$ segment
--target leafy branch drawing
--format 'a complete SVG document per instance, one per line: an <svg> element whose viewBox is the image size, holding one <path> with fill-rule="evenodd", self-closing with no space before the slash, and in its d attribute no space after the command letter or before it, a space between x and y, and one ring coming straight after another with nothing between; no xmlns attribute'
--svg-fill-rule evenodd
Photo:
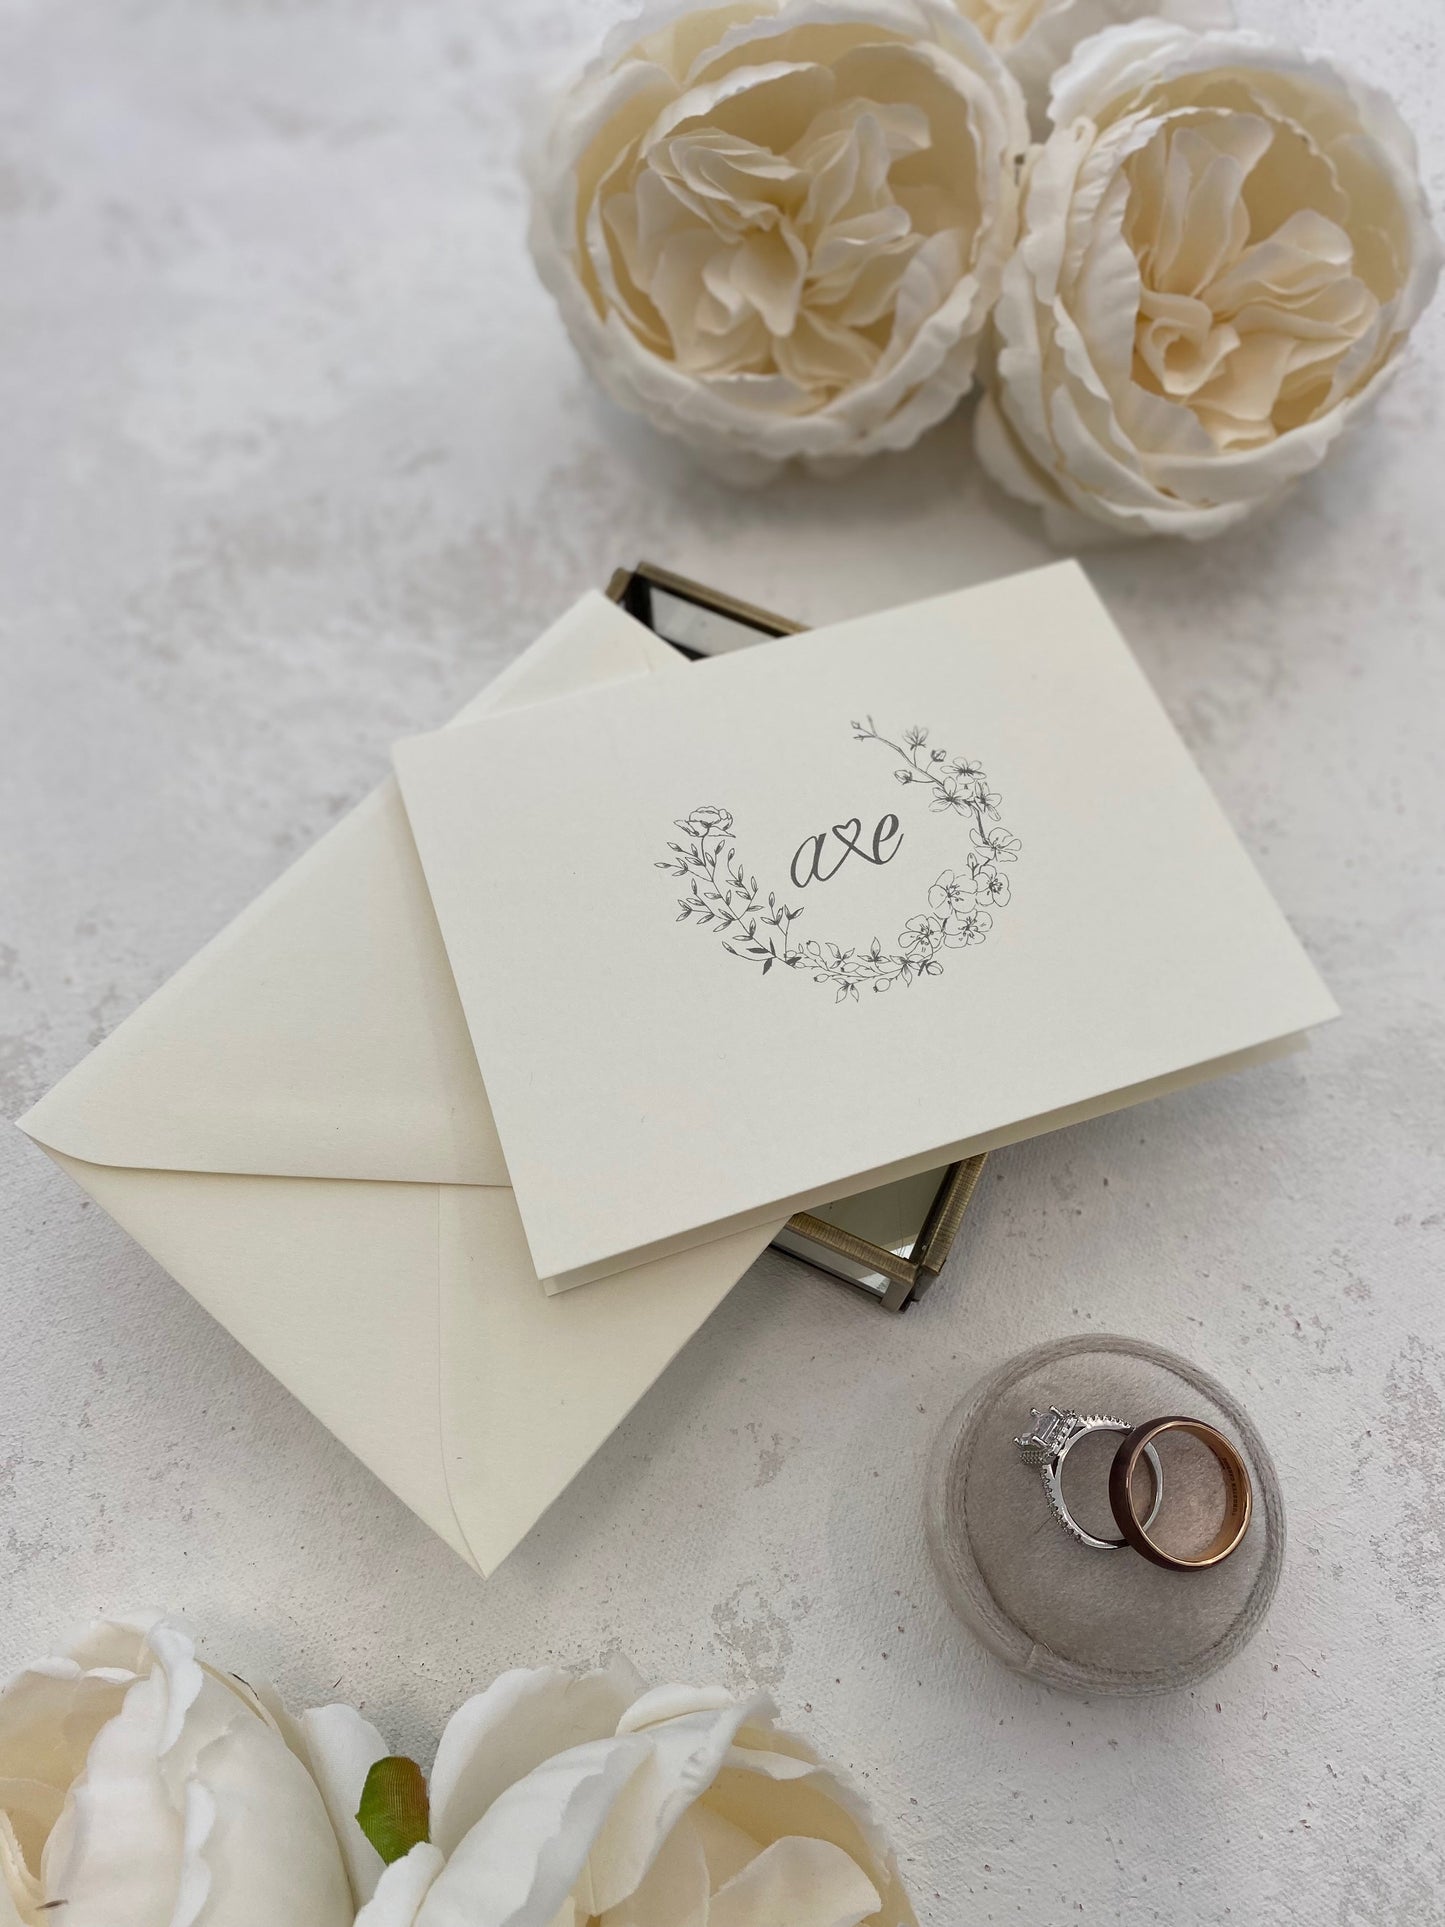
<svg viewBox="0 0 1445 1927"><path fill-rule="evenodd" d="M689 838L687 845L669 841L672 858L654 866L689 882L688 895L679 899L678 921L696 920L701 926L718 925L726 951L761 964L764 976L777 962L791 963L790 927L802 911L780 904L772 891L762 903L756 878L745 875L731 839L733 819L729 811L712 806L700 806L676 824Z"/></svg>

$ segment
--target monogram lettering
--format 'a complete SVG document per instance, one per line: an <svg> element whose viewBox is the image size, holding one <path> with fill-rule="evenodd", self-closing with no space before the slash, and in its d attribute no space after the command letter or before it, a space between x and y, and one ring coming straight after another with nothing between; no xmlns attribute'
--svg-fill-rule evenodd
<svg viewBox="0 0 1445 1927"><path fill-rule="evenodd" d="M795 852L789 870L795 887L802 889L814 880L824 883L834 878L850 856L857 855L866 862L881 867L892 861L901 848L903 836L897 816L890 813L879 819L872 832L868 848L862 843L862 821L855 817L804 839ZM833 848L830 839L841 846L841 852L829 868L824 857Z"/></svg>
<svg viewBox="0 0 1445 1927"><path fill-rule="evenodd" d="M992 790L982 765L929 744L929 730L914 724L897 740L880 732L870 716L849 724L855 741L879 743L894 757L894 781L927 797L930 811L958 825L952 866L939 872L889 950L879 935L847 943L811 935L799 942L794 927L803 907L788 904L743 866L732 811L714 804L700 805L675 823L685 840L671 841L656 868L683 882L677 919L714 932L726 953L770 973L777 964L833 989L835 1002L858 1004L862 989L877 994L943 974L946 954L985 942L997 912L1010 901L1010 873L1022 845L999 821L1000 796ZM905 837L896 814L882 815L867 838L857 817L805 837L794 852L789 875L796 890L833 879L852 855L880 868L895 858Z"/></svg>

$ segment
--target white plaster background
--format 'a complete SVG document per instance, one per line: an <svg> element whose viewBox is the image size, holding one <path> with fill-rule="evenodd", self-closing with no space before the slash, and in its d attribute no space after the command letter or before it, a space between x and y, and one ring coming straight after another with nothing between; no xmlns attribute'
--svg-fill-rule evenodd
<svg viewBox="0 0 1445 1927"><path fill-rule="evenodd" d="M492 1584L482 1585L34 1150L5 1132L0 1210L0 1663L41 1652L74 1616L151 1601L184 1609L242 1671L272 1672L294 1699L357 1698L404 1748L425 1751L447 1708L506 1664L628 1651L650 1673L759 1682L865 1778L896 1835L930 1927L1013 1921L1425 1924L1445 1920L1445 1319L1440 1308L1445 557L1438 309L1376 422L1280 513L1204 550L1157 546L1094 559L1095 578L1347 1013L1305 1059L998 1156L950 1272L925 1307L895 1324L791 1262L768 1256ZM588 43L615 6L587 0L8 0L0 5L0 825L0 1064L5 1112L16 1115L377 780L393 738L440 722L580 591L642 553L816 622L1043 560L1038 531L973 473L961 424L848 481L729 494L593 395L527 265L515 159L533 81ZM1293 1504L1291 1557L1267 1631L1241 1660L1199 1692L1148 1704L1072 1703L1005 1674L949 1620L925 1559L916 1512L926 1446L965 1380L1030 1340L1095 1326L1184 1349L1254 1403ZM1245 0L1250 22L1336 49L1399 96L1442 201L1445 73L1439 0Z"/></svg>

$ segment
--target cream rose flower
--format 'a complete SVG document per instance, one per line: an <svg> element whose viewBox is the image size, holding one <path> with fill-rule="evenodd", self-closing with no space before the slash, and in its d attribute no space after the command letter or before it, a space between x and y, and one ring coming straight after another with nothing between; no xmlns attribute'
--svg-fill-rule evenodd
<svg viewBox="0 0 1445 1927"><path fill-rule="evenodd" d="M430 1782L430 1837L390 1863L355 1927L702 1927L917 1927L893 1858L860 1793L798 1738L775 1727L770 1702L676 1685L649 1690L625 1668L579 1676L548 1670L509 1672L458 1710L443 1733Z"/></svg>
<svg viewBox="0 0 1445 1927"><path fill-rule="evenodd" d="M961 12L974 22L1019 81L1037 126L1044 127L1050 81L1081 41L1112 25L1153 17L1202 31L1233 26L1235 15L1229 0L956 0Z"/></svg>
<svg viewBox="0 0 1445 1927"><path fill-rule="evenodd" d="M1158 23L1115 28L1084 44L1054 83L1053 132L1030 166L1021 243L1007 271L998 308L998 381L978 414L977 447L985 466L1013 493L1044 508L1054 538L1075 541L1099 523L1121 535L1220 533L1319 462L1382 381L1436 285L1441 256L1419 183L1413 142L1388 100L1319 56L1304 55L1243 32L1196 36Z"/></svg>
<svg viewBox="0 0 1445 1927"><path fill-rule="evenodd" d="M561 101L533 159L533 255L586 365L614 398L744 474L759 474L795 457L819 467L906 446L951 410L972 380L978 346L1017 227L1016 164L1027 146L1026 117L1017 84L950 0L746 0L714 9L649 16L618 30Z"/></svg>
<svg viewBox="0 0 1445 1927"><path fill-rule="evenodd" d="M0 1924L27 1927L258 1927L350 1927L355 1905L338 1841L305 1759L306 1742L283 1713L233 1676L219 1673L198 1660L191 1640L171 1623L144 1619L97 1623L62 1656L36 1662L13 1677L0 1693ZM371 1852L357 1836L358 1859Z"/></svg>

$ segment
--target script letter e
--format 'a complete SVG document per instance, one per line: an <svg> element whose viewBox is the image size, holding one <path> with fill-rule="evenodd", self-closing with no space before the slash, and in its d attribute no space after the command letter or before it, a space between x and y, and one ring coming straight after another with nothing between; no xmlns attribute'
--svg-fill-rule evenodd
<svg viewBox="0 0 1445 1927"><path fill-rule="evenodd" d="M890 813L882 818L876 826L872 837L872 861L880 866L889 862L898 854L903 838L898 818ZM891 843L893 847L883 854L884 846Z"/></svg>

